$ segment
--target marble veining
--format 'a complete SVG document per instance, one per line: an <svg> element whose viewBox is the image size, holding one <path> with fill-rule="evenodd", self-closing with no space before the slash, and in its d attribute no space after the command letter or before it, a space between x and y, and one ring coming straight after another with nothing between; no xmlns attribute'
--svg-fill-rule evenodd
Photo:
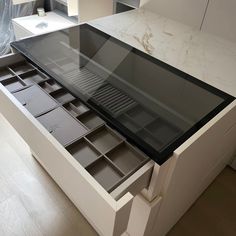
<svg viewBox="0 0 236 236"><path fill-rule="evenodd" d="M141 8L135 10L98 19L90 22L91 25L146 53L179 69L195 77L236 97L236 42L232 42L222 38L202 32L194 28L176 21L169 19Z"/></svg>
<svg viewBox="0 0 236 236"><path fill-rule="evenodd" d="M152 55L154 48L155 47L151 45L150 40L153 36L153 35L149 27L148 27L146 32L143 34L142 38L139 38L139 37L135 35L133 36L135 40L140 43L145 51L146 52L151 55Z"/></svg>

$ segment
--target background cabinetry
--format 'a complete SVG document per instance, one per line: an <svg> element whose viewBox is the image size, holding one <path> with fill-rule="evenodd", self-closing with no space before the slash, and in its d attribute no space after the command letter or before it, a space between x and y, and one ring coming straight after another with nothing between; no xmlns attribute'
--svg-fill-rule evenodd
<svg viewBox="0 0 236 236"><path fill-rule="evenodd" d="M235 12L236 8L236 1L234 0L209 0L209 4L204 21L202 26L202 30L219 36L235 42L236 40L236 27L235 29L236 16Z"/></svg>
<svg viewBox="0 0 236 236"><path fill-rule="evenodd" d="M234 26L236 19L235 11L236 7L236 0L227 0L223 1L219 0L197 0L199 1L191 0L178 0L174 1L168 0L150 0L143 6L148 10L152 11L159 14L171 19L176 20L185 24L190 25L204 31L221 37L236 42L236 30Z"/></svg>

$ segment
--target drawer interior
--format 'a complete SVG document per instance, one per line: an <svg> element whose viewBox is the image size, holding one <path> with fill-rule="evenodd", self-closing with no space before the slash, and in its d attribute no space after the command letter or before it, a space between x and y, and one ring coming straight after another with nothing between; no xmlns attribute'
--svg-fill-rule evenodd
<svg viewBox="0 0 236 236"><path fill-rule="evenodd" d="M126 112L126 113L136 124L140 126L144 126L149 123L153 121L155 118L154 114L150 113L152 112L147 111L143 108L140 106L136 106L134 107Z"/></svg>
<svg viewBox="0 0 236 236"><path fill-rule="evenodd" d="M87 129L80 123L78 122L69 114L68 114L63 108L59 107L41 116L37 117L38 121L44 126L45 126L48 131L64 146L72 142L87 133Z"/></svg>
<svg viewBox="0 0 236 236"><path fill-rule="evenodd" d="M46 82L41 82L39 85L48 93L49 93L62 89L62 88L57 82L52 79L49 79L51 80L47 80Z"/></svg>
<svg viewBox="0 0 236 236"><path fill-rule="evenodd" d="M94 113L93 112L89 112L85 114L78 117L79 121L84 124L87 128L91 130L96 128L104 124L105 122L99 117Z"/></svg>
<svg viewBox="0 0 236 236"><path fill-rule="evenodd" d="M14 72L13 74L8 68L1 68L0 71L0 82L4 80L8 79L14 76Z"/></svg>
<svg viewBox="0 0 236 236"><path fill-rule="evenodd" d="M11 78L3 80L2 79L2 84L11 92L19 91L19 90L23 89L26 85L23 81L16 76Z"/></svg>
<svg viewBox="0 0 236 236"><path fill-rule="evenodd" d="M118 146L114 149L110 151L107 155L107 156L123 173L127 174L135 170L145 159L143 155L141 155L134 150L131 146L126 143L122 143L122 144Z"/></svg>
<svg viewBox="0 0 236 236"><path fill-rule="evenodd" d="M103 153L105 153L113 148L120 143L121 143L122 139L118 136L106 126L102 126L102 127L89 134L87 137L90 141L97 149Z"/></svg>
<svg viewBox="0 0 236 236"><path fill-rule="evenodd" d="M74 100L65 104L64 105L65 109L71 114L75 117L77 117L89 111L89 108L82 103L78 100L76 100L78 99Z"/></svg>
<svg viewBox="0 0 236 236"><path fill-rule="evenodd" d="M100 159L95 163L91 165L87 168L88 172L102 185L108 192L111 192L114 186L118 183L119 183L123 176L123 174L113 165L106 159L103 157Z"/></svg>
<svg viewBox="0 0 236 236"><path fill-rule="evenodd" d="M140 136L144 139L143 140L148 143L159 149L160 148L163 146L163 143L154 137L147 131L143 129L139 131L138 134Z"/></svg>
<svg viewBox="0 0 236 236"><path fill-rule="evenodd" d="M132 174L148 162L149 158L137 149L131 146L125 138L110 128L105 122L78 99L76 98L53 79L48 77L36 68L32 67L33 66L25 61L4 68L0 68L0 81L21 103L66 149L77 162L109 193L110 193L129 178ZM150 123L156 120L149 114L138 114L138 108L134 108L137 110L131 110L124 117L124 122L128 122L136 128L139 133L144 127L140 127L134 120L141 124L146 117L150 117Z"/></svg>
<svg viewBox="0 0 236 236"><path fill-rule="evenodd" d="M29 87L17 92L13 93L13 94L30 113L35 117L54 109L54 108L58 106L57 102L49 96L41 89L36 85L32 85L34 86Z"/></svg>
<svg viewBox="0 0 236 236"><path fill-rule="evenodd" d="M39 71L33 70L35 71L30 71L25 73L21 75L18 76L23 80L26 85L32 85L36 83L39 83L48 79L48 77L43 74L38 72Z"/></svg>
<svg viewBox="0 0 236 236"><path fill-rule="evenodd" d="M108 127L105 123L104 125L100 126L94 130L92 130L82 138L65 147L70 153L92 176L110 193L119 185L123 182L138 169L147 162L148 158L142 153L128 144L128 142L121 136Z"/></svg>
<svg viewBox="0 0 236 236"><path fill-rule="evenodd" d="M34 67L26 61L22 61L11 65L0 68L0 82L11 92L16 92L21 90L36 83L38 83L44 80L48 79L48 77L39 71Z"/></svg>
<svg viewBox="0 0 236 236"><path fill-rule="evenodd" d="M156 115L151 112L146 110L139 105L130 108L126 110L123 114L118 117L119 120L123 125L131 130L139 136L140 136L148 143L159 149L163 148L167 144L177 138L182 134L182 130L172 124L165 119Z"/></svg>
<svg viewBox="0 0 236 236"><path fill-rule="evenodd" d="M152 132L154 137L159 138L159 139L162 143L166 143L171 141L177 137L179 135L180 131L180 130L175 127L171 124L164 120L160 118L158 119L157 119L145 127L148 131Z"/></svg>
<svg viewBox="0 0 236 236"><path fill-rule="evenodd" d="M10 69L16 73L18 75L34 70L34 67L32 65L25 61L17 63L16 64L10 65Z"/></svg>
<svg viewBox="0 0 236 236"><path fill-rule="evenodd" d="M87 167L91 164L98 160L101 155L101 154L89 141L84 138L83 138L79 140L67 147L67 149L71 154L82 166L86 168Z"/></svg>
<svg viewBox="0 0 236 236"><path fill-rule="evenodd" d="M72 94L68 93L65 89L61 89L54 91L50 93L51 96L61 104L64 104L72 101L76 99L75 98Z"/></svg>

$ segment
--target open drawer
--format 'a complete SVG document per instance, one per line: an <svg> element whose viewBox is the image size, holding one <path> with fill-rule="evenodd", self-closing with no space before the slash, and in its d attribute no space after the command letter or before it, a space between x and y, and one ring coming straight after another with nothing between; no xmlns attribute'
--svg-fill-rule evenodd
<svg viewBox="0 0 236 236"><path fill-rule="evenodd" d="M42 123L29 112L3 84L0 84L0 98L1 104L0 111L29 145L35 157L88 220L99 234L108 236L115 235L120 235L126 230L130 214L133 198L146 187L148 187L154 164L148 157L131 145L121 136L105 124L100 118L96 118L94 114L78 102L73 101L68 106L59 102L60 110L67 113L70 118L79 123L83 130L83 134L70 142L62 144L44 127ZM8 68L8 65L23 60L19 55L12 55L1 59L0 66ZM8 76L4 70L4 76L9 80ZM9 70L15 77L14 70Z"/></svg>

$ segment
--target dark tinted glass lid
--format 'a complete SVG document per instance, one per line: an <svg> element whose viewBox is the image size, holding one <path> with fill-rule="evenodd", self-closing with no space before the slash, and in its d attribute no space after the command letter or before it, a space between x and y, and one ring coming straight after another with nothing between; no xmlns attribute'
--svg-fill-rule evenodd
<svg viewBox="0 0 236 236"><path fill-rule="evenodd" d="M26 39L11 44L34 63L64 86L104 118L110 125L121 133L132 143L140 148L159 164L164 163L175 149L231 102L234 98L178 70L88 25L84 24L64 30Z"/></svg>

